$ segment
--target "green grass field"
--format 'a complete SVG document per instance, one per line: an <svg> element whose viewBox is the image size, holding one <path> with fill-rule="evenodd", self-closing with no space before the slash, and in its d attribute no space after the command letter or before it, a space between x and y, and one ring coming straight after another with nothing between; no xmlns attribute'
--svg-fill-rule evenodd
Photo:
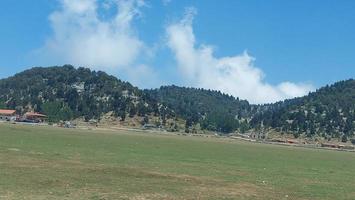
<svg viewBox="0 0 355 200"><path fill-rule="evenodd" d="M257 144L223 139L180 136L122 131L104 131L65 129L46 127L35 127L19 125L0 124L0 199L120 199L257 199L355 199L355 153Z"/></svg>

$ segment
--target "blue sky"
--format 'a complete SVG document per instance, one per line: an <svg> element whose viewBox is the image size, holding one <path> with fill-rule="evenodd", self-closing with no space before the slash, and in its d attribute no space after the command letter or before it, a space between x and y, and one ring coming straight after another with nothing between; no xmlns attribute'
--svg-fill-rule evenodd
<svg viewBox="0 0 355 200"><path fill-rule="evenodd" d="M157 87L162 84L174 84L215 89L258 103L271 102L305 94L309 91L329 83L355 77L355 13L355 1L315 0L284 1L278 0L265 1L251 0L197 0L193 1L183 0L104 0L100 1L90 0L38 0L34 1L22 0L1 0L0 5L0 79L34 66L48 66L69 63L106 71L141 87ZM118 16L124 16L116 21L112 21ZM78 20L84 23L77 24Z"/></svg>

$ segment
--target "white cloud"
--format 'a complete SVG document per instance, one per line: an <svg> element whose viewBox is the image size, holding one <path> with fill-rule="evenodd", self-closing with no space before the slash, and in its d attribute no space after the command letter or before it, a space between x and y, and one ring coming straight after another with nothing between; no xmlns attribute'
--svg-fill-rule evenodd
<svg viewBox="0 0 355 200"><path fill-rule="evenodd" d="M148 49L143 42L139 39L132 26L132 22L140 13L139 9L144 5L144 0L108 0L104 1L90 0L59 0L61 8L51 14L49 18L53 31L53 35L48 39L43 47L37 51L38 56L55 64L64 63L69 63L78 66L86 66L98 69L102 69L113 70L126 68L134 63L140 55L145 54ZM99 18L99 6L103 6L104 10L112 6L117 9L117 13L109 19L105 20Z"/></svg>
<svg viewBox="0 0 355 200"><path fill-rule="evenodd" d="M172 0L162 0L163 5L166 6L170 3L171 3Z"/></svg>
<svg viewBox="0 0 355 200"><path fill-rule="evenodd" d="M167 38L167 44L174 54L177 61L179 70L181 71L188 85L198 87L213 89L221 91L243 99L246 99L252 103L269 103L294 97L306 95L309 91L313 90L313 86L308 84L301 84L288 82L284 82L277 85L273 85L269 84L264 81L264 74L261 69L254 66L254 58L250 56L247 52L237 55L229 57L216 58L213 54L214 48L208 45L203 45L197 46L195 36L193 32L192 24L193 18L196 13L196 9L190 8L186 10L184 18L179 22L171 24L166 28Z"/></svg>

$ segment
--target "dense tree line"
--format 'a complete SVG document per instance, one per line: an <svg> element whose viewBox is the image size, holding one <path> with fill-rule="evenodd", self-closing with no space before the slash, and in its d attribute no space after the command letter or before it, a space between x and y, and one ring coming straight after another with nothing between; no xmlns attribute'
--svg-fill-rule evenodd
<svg viewBox="0 0 355 200"><path fill-rule="evenodd" d="M333 85L324 87L306 96L266 105L251 105L246 101L217 91L173 86L165 86L158 89L148 90L141 90L127 82L122 81L101 71L92 71L86 68L75 68L69 65L46 68L38 67L20 73L8 78L0 80L0 108L10 108L15 109L22 113L31 110L47 114L50 121L70 120L83 116L85 120L98 119L104 114L112 111L114 116L123 121L128 117L139 116L146 120L142 123L148 123L148 116L156 116L160 118L163 127L168 119L181 119L185 120L186 131L197 125L202 129L227 133L237 131L243 133L252 129L258 129L262 126L267 129L273 129L280 132L293 134L297 137L302 134L312 137L318 135L327 138L340 138L345 141L354 136L355 80L340 81Z"/></svg>

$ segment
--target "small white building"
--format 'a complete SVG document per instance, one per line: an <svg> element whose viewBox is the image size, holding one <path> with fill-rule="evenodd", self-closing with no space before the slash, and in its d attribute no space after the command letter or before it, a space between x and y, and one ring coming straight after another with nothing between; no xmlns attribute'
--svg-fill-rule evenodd
<svg viewBox="0 0 355 200"><path fill-rule="evenodd" d="M8 110L0 109L0 121L15 121L16 119L16 110Z"/></svg>

